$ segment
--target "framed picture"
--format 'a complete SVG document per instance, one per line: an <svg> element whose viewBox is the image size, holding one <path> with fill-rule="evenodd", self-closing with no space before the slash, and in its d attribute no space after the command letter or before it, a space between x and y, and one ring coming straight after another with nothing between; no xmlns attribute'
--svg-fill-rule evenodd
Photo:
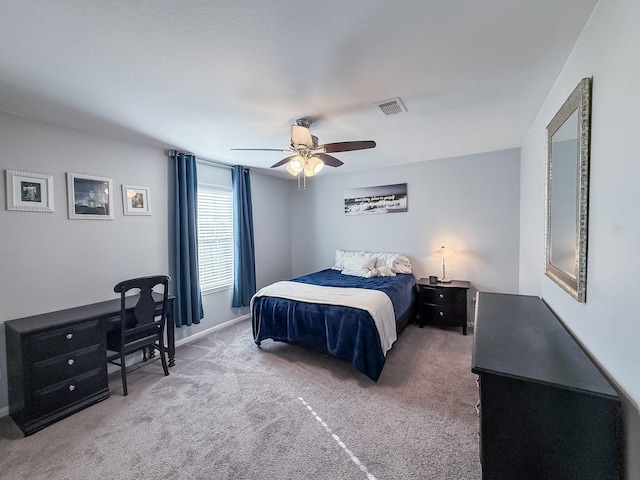
<svg viewBox="0 0 640 480"><path fill-rule="evenodd" d="M122 184L122 190L124 215L150 215L149 200L149 187L128 185Z"/></svg>
<svg viewBox="0 0 640 480"><path fill-rule="evenodd" d="M407 183L391 185L349 189L345 190L344 199L345 215L378 214L407 212Z"/></svg>
<svg viewBox="0 0 640 480"><path fill-rule="evenodd" d="M67 172L68 213L69 219L92 219L113 220L112 207L112 179L98 176L74 173Z"/></svg>
<svg viewBox="0 0 640 480"><path fill-rule="evenodd" d="M26 172L6 169L6 188L7 210L25 211L32 212L54 212L54 200L53 175Z"/></svg>

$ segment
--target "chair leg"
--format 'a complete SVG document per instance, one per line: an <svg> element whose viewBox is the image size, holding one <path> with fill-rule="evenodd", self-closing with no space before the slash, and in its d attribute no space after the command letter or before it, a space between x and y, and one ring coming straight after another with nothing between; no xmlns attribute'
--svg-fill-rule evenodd
<svg viewBox="0 0 640 480"><path fill-rule="evenodd" d="M126 374L125 355L121 354L120 362L121 366L121 372L123 388L123 395L126 396L128 395L127 387Z"/></svg>
<svg viewBox="0 0 640 480"><path fill-rule="evenodd" d="M160 353L161 361L165 376L168 376L169 374L166 358L166 355L164 347L164 346L161 339L158 344L158 349Z"/></svg>

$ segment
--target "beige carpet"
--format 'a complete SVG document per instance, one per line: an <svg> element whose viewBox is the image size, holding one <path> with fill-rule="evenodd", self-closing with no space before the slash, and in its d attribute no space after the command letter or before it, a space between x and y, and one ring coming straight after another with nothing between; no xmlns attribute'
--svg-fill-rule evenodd
<svg viewBox="0 0 640 480"><path fill-rule="evenodd" d="M410 324L388 354L387 363L377 384L355 370L349 363L267 339L260 350L251 340L250 324L247 320L177 349L177 363L164 378L158 361L129 374L129 396L122 397L119 375L110 377L111 397L24 439L9 417L0 419L0 478L7 479L341 479L479 479L475 376L469 371L473 335L462 336L459 329L418 328Z"/></svg>

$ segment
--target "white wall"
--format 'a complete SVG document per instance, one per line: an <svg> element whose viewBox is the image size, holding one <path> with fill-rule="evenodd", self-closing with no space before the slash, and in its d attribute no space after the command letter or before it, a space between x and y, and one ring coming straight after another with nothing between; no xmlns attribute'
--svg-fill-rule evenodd
<svg viewBox="0 0 640 480"><path fill-rule="evenodd" d="M291 181L251 171L251 179L253 218L254 225L256 268L256 285L258 289L274 282L290 278L292 274L291 239L292 221L291 217L290 188Z"/></svg>
<svg viewBox="0 0 640 480"><path fill-rule="evenodd" d="M121 279L160 273L170 273L170 211L174 202L170 192L172 169L163 150L109 139L0 112L0 170L10 169L54 175L54 213L8 211L3 204L0 213L0 322L115 298L113 287ZM289 184L287 180L251 172L256 252L257 288L291 276ZM112 177L114 189L113 204L114 220L69 220L67 216L66 171ZM231 309L232 289L203 296L204 318L200 324L176 329L176 338L180 339L230 320L249 309ZM123 216L121 189L123 183L150 187L150 216ZM0 332L0 416L7 413L6 359L4 329L2 325ZM199 171L200 178L211 183L231 187L230 169L211 168ZM0 183L0 197L5 199L5 181Z"/></svg>
<svg viewBox="0 0 640 480"><path fill-rule="evenodd" d="M638 156L638 113L640 109L640 28L640 3L636 0L601 0L588 23L531 128L522 147L521 169L520 292L542 296L626 394L634 408L627 408L628 415L638 415L637 409L640 404L640 347L638 303L633 292L640 266L640 216L636 213L640 200L640 160ZM585 304L578 303L544 275L544 236L545 128L581 78L593 76L587 300ZM630 462L637 462L629 467L629 478L640 478L638 418L628 419Z"/></svg>
<svg viewBox="0 0 640 480"><path fill-rule="evenodd" d="M0 170L8 169L49 174L54 176L54 213L8 211L5 204L5 181L0 182L0 195L3 203L0 216L0 322L21 317L117 298L112 287L122 279L146 275L168 273L168 203L167 194L168 162L162 150L107 139L26 119L18 116L0 113ZM114 191L112 196L113 220L69 220L67 214L66 172L92 174L112 178ZM150 216L124 216L121 189L123 183L150 187ZM7 407L5 340L3 325L0 329L0 412Z"/></svg>
<svg viewBox="0 0 640 480"><path fill-rule="evenodd" d="M291 185L293 274L298 275L333 266L335 249L398 252L410 257L416 278L441 274L441 260L432 256L432 252L444 244L458 254L446 260L447 276L453 279L470 280L476 289L514 293L518 292L519 192L519 149L507 150L425 162L348 174L319 176L308 179L307 190L297 191L294 181ZM346 216L344 212L344 189L384 185L407 183L408 213Z"/></svg>

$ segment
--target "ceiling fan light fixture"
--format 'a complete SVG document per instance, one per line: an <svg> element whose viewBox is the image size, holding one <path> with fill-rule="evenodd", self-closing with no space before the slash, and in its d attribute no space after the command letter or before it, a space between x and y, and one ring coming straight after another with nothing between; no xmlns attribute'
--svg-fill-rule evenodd
<svg viewBox="0 0 640 480"><path fill-rule="evenodd" d="M304 170L305 175L309 177L313 176L322 170L324 166L324 162L320 158L316 157L310 157L307 161Z"/></svg>
<svg viewBox="0 0 640 480"><path fill-rule="evenodd" d="M290 173L293 176L297 176L299 172L294 171L291 165L291 162L288 162L286 166L286 171Z"/></svg>
<svg viewBox="0 0 640 480"><path fill-rule="evenodd" d="M304 173L305 177L311 177L315 175L315 173L312 168L308 165L306 165L304 169Z"/></svg>
<svg viewBox="0 0 640 480"><path fill-rule="evenodd" d="M294 172L296 172L296 174L300 172L304 169L305 161L303 157L299 155L297 155L289 161L289 165Z"/></svg>
<svg viewBox="0 0 640 480"><path fill-rule="evenodd" d="M281 159L270 167L275 168L285 166L286 171L297 178L299 191L302 185L306 190L306 178L313 176L320 172L325 164L331 167L339 167L345 163L329 154L374 148L376 144L374 140L351 141L320 144L317 136L311 135L309 128L312 122L311 118L299 118L291 128L290 147L286 149L258 148L236 148L231 150L279 151L285 154L294 155Z"/></svg>

